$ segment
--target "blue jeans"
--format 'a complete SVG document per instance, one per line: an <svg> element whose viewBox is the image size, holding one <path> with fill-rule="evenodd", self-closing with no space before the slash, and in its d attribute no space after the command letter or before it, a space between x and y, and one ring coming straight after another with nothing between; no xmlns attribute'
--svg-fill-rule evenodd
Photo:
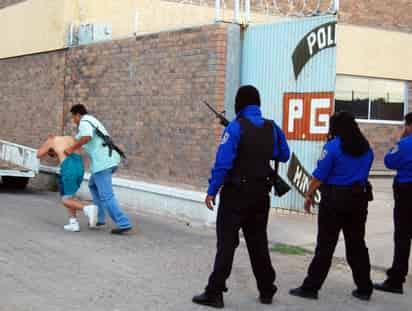
<svg viewBox="0 0 412 311"><path fill-rule="evenodd" d="M105 211L107 210L111 218L117 226L119 228L131 228L132 226L126 214L122 211L116 198L113 191L112 180L112 174L116 171L117 167L111 168L91 175L89 183L89 188L93 198L94 203L98 206L98 223L105 223Z"/></svg>

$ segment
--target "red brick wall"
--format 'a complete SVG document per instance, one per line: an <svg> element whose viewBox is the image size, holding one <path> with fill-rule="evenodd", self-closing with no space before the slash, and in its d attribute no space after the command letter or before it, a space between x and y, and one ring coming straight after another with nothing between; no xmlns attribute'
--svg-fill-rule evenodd
<svg viewBox="0 0 412 311"><path fill-rule="evenodd" d="M46 139L48 133L62 134L62 106L64 91L64 83L65 51L56 51L58 52L40 54L0 60L0 138L5 140L36 147Z"/></svg>
<svg viewBox="0 0 412 311"><path fill-rule="evenodd" d="M212 115L201 102L206 99L220 110L224 109L224 100L227 32L225 25L212 25L202 27L84 46L67 50L0 60L0 138L35 147L39 146L49 133L71 133L72 128L67 117L71 104L82 103L105 124L117 143L123 146L128 156L128 162L120 169L120 175L166 184L179 185L189 188L202 189L206 188L210 167L213 163L217 141L222 129Z"/></svg>
<svg viewBox="0 0 412 311"><path fill-rule="evenodd" d="M340 21L344 23L381 28L411 32L412 30L412 0L345 0L341 2Z"/></svg>
<svg viewBox="0 0 412 311"><path fill-rule="evenodd" d="M82 103L104 123L116 141L123 146L128 156L128 163L120 170L120 174L150 181L198 187L206 186L210 167L214 159L216 143L216 136L221 130L214 118L202 104L202 100L207 100L223 111L227 35L225 26L214 25L185 30L156 34L134 38L80 47L67 51L67 65L65 81L65 97L64 106L66 113L72 104Z"/></svg>
<svg viewBox="0 0 412 311"><path fill-rule="evenodd" d="M377 170L381 170L385 169L383 161L385 153L398 141L403 129L402 125L373 124L360 123L360 127L369 140L374 149L375 155L375 159L373 169ZM409 111L407 112L412 112L412 82L409 82Z"/></svg>
<svg viewBox="0 0 412 311"><path fill-rule="evenodd" d="M400 125L371 124L370 124L360 123L360 126L363 132L368 139L374 151L375 157L372 170L384 170L385 168L383 160L384 160L384 156L393 145L398 141L402 131L403 127Z"/></svg>

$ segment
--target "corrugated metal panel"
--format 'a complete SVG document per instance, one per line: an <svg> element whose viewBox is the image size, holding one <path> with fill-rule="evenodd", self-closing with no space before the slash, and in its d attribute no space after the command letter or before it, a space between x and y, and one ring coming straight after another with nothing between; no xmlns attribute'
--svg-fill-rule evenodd
<svg viewBox="0 0 412 311"><path fill-rule="evenodd" d="M247 30L244 37L242 60L241 85L250 84L257 86L261 94L263 115L267 118L275 120L286 132L291 131L288 135L291 149L308 172L312 172L320 155L322 147L324 143L325 135L315 133L323 133L322 127L326 129L328 120L323 120L321 115L326 113L330 114L333 108L333 95L335 91L336 63L336 49L334 45L334 25L336 21L336 16L324 16L320 17L302 18L274 24L250 26ZM302 71L297 75L292 57L300 43L309 44L313 54L303 67ZM283 198L274 200L272 205L290 209L303 209L303 198L295 188L294 190ZM281 165L281 174L287 180L288 165ZM285 120L283 116L285 111L284 106L291 109ZM297 61L302 63L304 57L298 53ZM323 106L326 102L330 102L329 108ZM316 55L316 48L320 46L320 50ZM290 120L295 120L296 117L296 123L291 124ZM311 123L313 125L308 132Z"/></svg>

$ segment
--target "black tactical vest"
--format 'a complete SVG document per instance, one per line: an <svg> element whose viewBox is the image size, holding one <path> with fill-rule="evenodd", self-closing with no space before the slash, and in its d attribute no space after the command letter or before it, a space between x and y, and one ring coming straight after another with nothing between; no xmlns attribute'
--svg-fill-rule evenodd
<svg viewBox="0 0 412 311"><path fill-rule="evenodd" d="M272 170L270 163L273 155L274 143L274 137L273 122L265 119L263 127L256 126L251 122L245 118L239 118L238 121L241 127L241 135L238 147L238 152L232 169L228 175L227 182L238 184L244 182L251 182L264 180L271 175Z"/></svg>

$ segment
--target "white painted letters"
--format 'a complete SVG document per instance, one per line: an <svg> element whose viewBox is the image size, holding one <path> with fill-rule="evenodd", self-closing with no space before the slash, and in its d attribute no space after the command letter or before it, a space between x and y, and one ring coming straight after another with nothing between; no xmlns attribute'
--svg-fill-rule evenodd
<svg viewBox="0 0 412 311"><path fill-rule="evenodd" d="M321 98L314 98L316 99L312 99L311 103L310 122L310 133L313 134L326 134L328 133L329 125L329 114L325 113L321 113L317 114L318 109L329 109L331 104L329 99Z"/></svg>
<svg viewBox="0 0 412 311"><path fill-rule="evenodd" d="M312 32L307 38L309 50L310 56L312 56L314 51L313 49L314 49L316 43L316 39L317 39L316 33Z"/></svg>
<svg viewBox="0 0 412 311"><path fill-rule="evenodd" d="M303 117L303 100L301 99L291 99L289 103L289 115L288 132L293 132L294 130L294 124L296 119L302 119Z"/></svg>
<svg viewBox="0 0 412 311"><path fill-rule="evenodd" d="M326 26L320 28L315 31L314 31L307 36L307 43L309 51L310 56L312 56L319 51L330 47L334 45L335 44L333 28L335 26L331 25Z"/></svg>

